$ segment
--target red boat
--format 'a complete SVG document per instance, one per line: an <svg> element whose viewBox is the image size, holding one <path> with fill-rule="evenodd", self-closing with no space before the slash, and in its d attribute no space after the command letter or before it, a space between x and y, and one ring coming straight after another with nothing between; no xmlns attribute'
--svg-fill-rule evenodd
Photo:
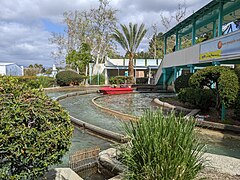
<svg viewBox="0 0 240 180"><path fill-rule="evenodd" d="M130 87L104 87L100 89L100 91L99 89L100 93L107 94L124 94L132 92L134 90Z"/></svg>

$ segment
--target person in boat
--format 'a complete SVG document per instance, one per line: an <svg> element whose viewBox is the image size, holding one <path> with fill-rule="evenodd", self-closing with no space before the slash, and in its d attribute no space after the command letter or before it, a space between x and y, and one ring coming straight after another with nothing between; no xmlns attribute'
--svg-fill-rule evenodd
<svg viewBox="0 0 240 180"><path fill-rule="evenodd" d="M129 86L126 84L122 84L121 83L120 88L127 88Z"/></svg>

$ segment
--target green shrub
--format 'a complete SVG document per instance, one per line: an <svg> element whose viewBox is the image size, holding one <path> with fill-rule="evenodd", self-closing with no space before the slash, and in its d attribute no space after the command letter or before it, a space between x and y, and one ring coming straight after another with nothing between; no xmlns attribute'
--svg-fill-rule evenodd
<svg viewBox="0 0 240 180"><path fill-rule="evenodd" d="M105 78L104 74L100 74L99 77L99 85L101 85L105 84ZM98 85L98 75L94 75L93 77L92 75L92 79L91 84L94 85Z"/></svg>
<svg viewBox="0 0 240 180"><path fill-rule="evenodd" d="M137 78L136 80L136 84L147 84L148 82L148 78Z"/></svg>
<svg viewBox="0 0 240 180"><path fill-rule="evenodd" d="M237 66L236 64L234 70L238 78L240 84L240 65L238 64Z"/></svg>
<svg viewBox="0 0 240 180"><path fill-rule="evenodd" d="M238 96L235 102L234 115L236 120L240 121L240 93L239 91Z"/></svg>
<svg viewBox="0 0 240 180"><path fill-rule="evenodd" d="M214 106L215 102L215 98L213 92L209 89L190 88L189 88L183 88L185 89L181 89L177 96L180 101L184 103L189 103L203 110L206 110L210 108L208 107Z"/></svg>
<svg viewBox="0 0 240 180"><path fill-rule="evenodd" d="M18 76L14 78L17 78L19 83L26 83L26 85L33 89L42 87L43 88L51 87L53 86L55 81L53 77L37 76Z"/></svg>
<svg viewBox="0 0 240 180"><path fill-rule="evenodd" d="M224 103L225 107L229 107L230 105L234 103L238 93L239 86L238 82L238 78L235 72L228 67L218 66L210 66L205 68L198 71L192 75L189 81L190 86L196 88L204 88L204 86L206 86L211 89L216 89L217 96L216 97L216 105L218 109L222 103ZM215 88L213 88L214 83L215 84Z"/></svg>
<svg viewBox="0 0 240 180"><path fill-rule="evenodd" d="M109 79L109 83L112 84L120 84L131 83L132 81L131 80L132 78L128 76L114 76L116 77L112 77Z"/></svg>
<svg viewBox="0 0 240 180"><path fill-rule="evenodd" d="M177 78L174 82L174 87L176 92L179 93L182 88L186 88L189 87L189 83L188 82L190 78L192 75L192 73L188 74L183 74Z"/></svg>
<svg viewBox="0 0 240 180"><path fill-rule="evenodd" d="M18 79L11 77L2 77L0 80L0 143L0 179L38 179L47 171L48 167L60 162L62 157L69 149L71 143L70 139L72 135L73 130L68 113L61 107L59 103L46 96L43 91L38 89L32 90L24 84L18 83Z"/></svg>
<svg viewBox="0 0 240 180"><path fill-rule="evenodd" d="M155 112L147 111L140 119L138 123L133 123L126 125L126 130L131 140L128 145L122 149L122 157L121 159L128 168L127 179L136 179L153 180L162 179L169 180L167 179L187 180L194 179L197 173L201 170L202 166L201 156L204 145L200 145L195 137L194 129L195 123L191 120L187 120L182 117L176 117L173 113L165 116L162 111Z"/></svg>
<svg viewBox="0 0 240 180"><path fill-rule="evenodd" d="M77 85L78 85L82 82L83 78L82 76L75 72L70 70L66 70L68 71L60 71L56 76L57 84L61 86Z"/></svg>

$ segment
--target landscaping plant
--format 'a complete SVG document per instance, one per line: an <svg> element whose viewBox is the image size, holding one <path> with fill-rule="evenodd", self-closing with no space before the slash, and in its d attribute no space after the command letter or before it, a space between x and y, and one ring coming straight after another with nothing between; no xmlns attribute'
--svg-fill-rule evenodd
<svg viewBox="0 0 240 180"><path fill-rule="evenodd" d="M131 82L129 83L135 83L134 80L134 62L133 64L135 54L137 50L147 31L145 28L145 26L143 23L139 26L136 24L129 23L129 24L128 28L126 25L122 24L120 24L121 28L121 30L120 30L116 28L114 29L113 38L114 38L116 42L118 42L121 47L125 50L128 57L129 57L128 72L130 79L131 77Z"/></svg>
<svg viewBox="0 0 240 180"><path fill-rule="evenodd" d="M111 77L109 80L109 83L112 84L118 84L131 83L132 79L131 77L127 76L113 76L115 77Z"/></svg>
<svg viewBox="0 0 240 180"><path fill-rule="evenodd" d="M203 69L199 70L191 76L190 80L189 81L191 87L196 88L200 88L202 89L207 87L215 93L216 101L216 109L220 109L220 106L222 103L226 106L224 107L228 107L232 104L234 104L237 97L239 86L238 82L238 78L235 72L228 67L220 66L210 66Z"/></svg>
<svg viewBox="0 0 240 180"><path fill-rule="evenodd" d="M125 126L127 133L131 140L125 148L123 148L122 159L123 163L129 168L126 177L127 179L138 180L142 179L147 180L166 180L173 179L180 180L193 179L202 168L202 151L204 146L200 144L196 138L194 130L195 122L191 120L187 120L182 117L175 116L175 114L171 113L165 116L162 111L152 112L147 110L137 123L131 123Z"/></svg>
<svg viewBox="0 0 240 180"><path fill-rule="evenodd" d="M48 167L60 162L62 157L69 149L71 142L70 138L71 138L73 129L70 120L68 113L62 108L58 102L53 100L46 96L42 90L34 89L36 90L31 89L25 84L19 83L17 79L12 77L5 77L0 78L0 159L0 179L38 179L47 171Z"/></svg>
<svg viewBox="0 0 240 180"><path fill-rule="evenodd" d="M70 70L66 70L68 71L60 71L56 76L57 84L61 86L77 85L78 85L82 82L83 78L84 77L80 75L74 71Z"/></svg>
<svg viewBox="0 0 240 180"><path fill-rule="evenodd" d="M26 83L27 85L28 86L33 89L39 88L43 87L41 88L45 88L52 87L54 84L54 79L53 77L37 76L18 76L14 78L17 78L19 83Z"/></svg>
<svg viewBox="0 0 240 180"><path fill-rule="evenodd" d="M186 88L190 87L189 86L189 82L188 82L190 78L192 75L192 73L188 73L190 74L183 74L177 78L174 82L174 86L176 93L179 93L181 89Z"/></svg>
<svg viewBox="0 0 240 180"><path fill-rule="evenodd" d="M208 110L210 106L211 107L215 105L215 98L214 94L211 90L207 89L194 88L188 87L190 88L184 88L180 90L177 97L181 102L186 103L191 103L189 104L196 106L194 107L199 108L202 110Z"/></svg>

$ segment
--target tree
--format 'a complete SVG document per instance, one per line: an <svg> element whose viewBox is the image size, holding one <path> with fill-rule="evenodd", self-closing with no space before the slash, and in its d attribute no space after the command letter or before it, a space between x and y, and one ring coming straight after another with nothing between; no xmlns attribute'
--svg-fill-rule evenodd
<svg viewBox="0 0 240 180"><path fill-rule="evenodd" d="M56 52L52 53L56 58L61 58L75 50L77 51L80 47L82 43L86 43L90 46L92 55L95 59L96 64L103 62L109 50L112 50L114 45L112 41L111 32L115 28L117 20L116 15L117 10L110 7L108 0L99 0L99 4L98 8L93 8L89 10L78 11L72 12L73 11L64 12L64 22L67 27L65 36L62 34L53 33L50 39L51 43L56 44L57 48Z"/></svg>
<svg viewBox="0 0 240 180"><path fill-rule="evenodd" d="M235 102L235 100L237 97L239 87L238 82L238 78L234 71L229 68L230 67L216 66L210 66L203 69L199 70L191 76L190 81L189 79L190 86L200 88L208 87L210 89L215 93L216 97L216 109L220 109L220 105L223 103L226 107L228 107Z"/></svg>
<svg viewBox="0 0 240 180"><path fill-rule="evenodd" d="M48 167L60 162L63 156L69 149L71 142L71 138L73 129L71 123L68 113L61 107L59 103L48 97L42 90L36 89L34 90L27 88L27 86L18 82L16 78L4 76L0 78L0 160L0 179L6 180L11 179L39 179L47 171Z"/></svg>
<svg viewBox="0 0 240 180"><path fill-rule="evenodd" d="M30 64L27 68L24 68L24 75L27 76L36 76L36 74L43 73L44 72L44 68L42 64L33 64L35 65Z"/></svg>
<svg viewBox="0 0 240 180"><path fill-rule="evenodd" d="M149 43L149 47L148 51L151 57L156 58L163 59L164 53L164 40L162 35L164 34L161 32L157 34L155 32L152 38Z"/></svg>
<svg viewBox="0 0 240 180"><path fill-rule="evenodd" d="M121 46L126 52L128 54L129 60L128 71L129 75L132 79L133 84L134 82L134 69L133 62L134 56L137 50L137 49L141 42L147 31L144 26L144 24L141 24L138 30L138 24L135 24L129 23L129 29L126 25L120 24L122 31L122 32L115 28L113 35L114 38Z"/></svg>
<svg viewBox="0 0 240 180"><path fill-rule="evenodd" d="M180 23L185 17L186 15L186 10L187 10L186 6L185 1L182 3L178 3L177 8L176 10L170 13L169 12L169 16L166 16L162 13L160 13L160 18L161 22L167 32L173 25ZM176 39L175 35L171 35L173 36L168 37L167 46L167 53L169 53L173 51L173 47L175 46L175 39ZM185 38L182 37L182 44L185 45L189 45L189 42L192 42ZM191 46L191 43L190 44Z"/></svg>
<svg viewBox="0 0 240 180"><path fill-rule="evenodd" d="M70 68L74 69L79 73L87 75L88 74L85 74L86 70L87 70L87 66L92 59L91 50L90 46L86 43L82 43L82 44L79 50L73 50L70 52L68 54L66 58L66 64L68 64Z"/></svg>

